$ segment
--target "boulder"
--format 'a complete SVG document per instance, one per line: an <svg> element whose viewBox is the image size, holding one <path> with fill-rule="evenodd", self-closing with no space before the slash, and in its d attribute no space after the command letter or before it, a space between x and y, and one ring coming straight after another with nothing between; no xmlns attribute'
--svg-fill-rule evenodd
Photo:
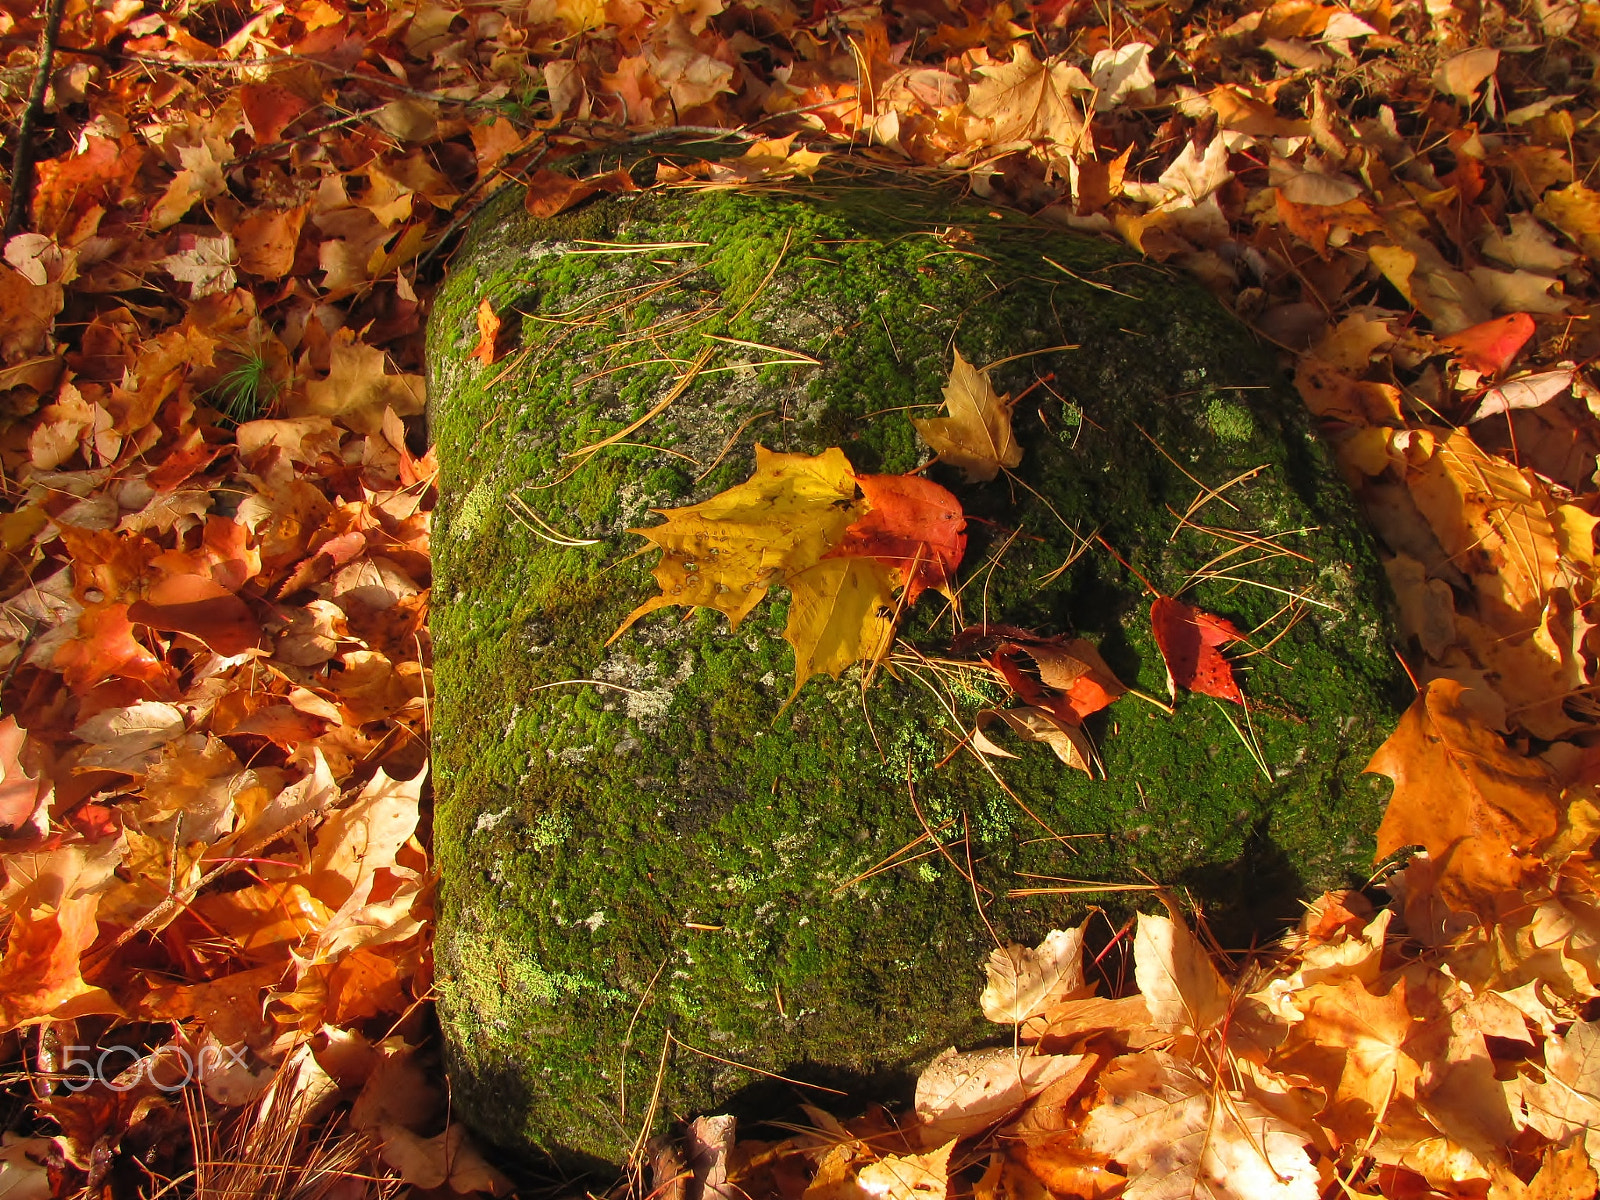
<svg viewBox="0 0 1600 1200"><path fill-rule="evenodd" d="M434 596L438 995L457 1109L493 1141L574 1167L615 1168L660 1122L720 1109L767 1116L796 1098L830 1099L760 1072L843 1090L892 1092L945 1046L1006 1034L980 1017L981 965L998 940L1030 942L1101 907L1103 941L1142 898L1058 881L1156 882L1185 890L1226 938L1270 934L1306 893L1365 881L1388 783L1361 772L1411 694L1395 658L1380 567L1346 489L1272 357L1210 296L1171 270L1013 212L862 180L752 191L654 191L613 197L536 221L509 196L478 217L438 296L429 327L430 420L442 464ZM809 455L839 446L857 473L908 473L932 457L910 418L935 415L957 351L1015 398L1016 471L979 484L941 463L930 471L965 507L970 541L957 583L960 620L1088 639L1133 693L1086 721L1105 777L1095 779L992 724L986 734L1017 757L980 760L961 741L1004 690L946 664L958 616L932 592L902 617L898 655L864 683L859 667L794 686L781 587L736 628L713 610L662 609L607 641L650 595L656 551L632 531L749 478L757 446ZM1181 690L1173 702L1150 622L1153 594L1176 595L1248 635L1230 650L1248 707ZM495 361L478 354L482 302L503 321ZM691 363L699 372L662 408Z"/></svg>

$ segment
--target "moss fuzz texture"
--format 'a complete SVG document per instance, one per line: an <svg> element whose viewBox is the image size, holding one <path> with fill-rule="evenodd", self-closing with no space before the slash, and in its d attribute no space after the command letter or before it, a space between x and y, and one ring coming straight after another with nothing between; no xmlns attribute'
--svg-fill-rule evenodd
<svg viewBox="0 0 1600 1200"><path fill-rule="evenodd" d="M482 215L440 295L430 326L431 415L445 473L435 545L437 845L442 875L437 971L457 1106L495 1140L579 1166L621 1162L636 1141L663 1061L658 1121L729 1105L760 1114L794 1090L670 1043L818 1083L894 1086L945 1045L993 1036L973 1000L992 941L962 874L970 857L998 937L1031 942L1105 897L1006 895L1040 875L1185 887L1227 937L1270 931L1307 891L1364 880L1385 792L1362 768L1404 704L1376 562L1338 477L1269 359L1207 294L1114 247L936 197L842 183L805 194L717 193L627 196L537 223L506 202ZM654 522L647 509L695 502L749 476L755 441L786 452L842 447L859 472L907 472L924 459L906 409L938 404L954 346L978 366L1022 354L993 373L1002 392L1030 390L1015 414L1025 456L1017 478L974 486L935 466L970 513L963 616L1090 638L1130 686L1166 695L1143 584L1101 548L1072 556L1095 531L1155 587L1261 633L1239 666L1265 773L1234 730L1238 707L1182 693L1173 716L1130 696L1088 722L1108 778L1095 781L1000 733L1020 758L995 767L1032 818L956 742L995 690L942 690L928 671L815 680L780 714L793 680L781 588L735 632L713 613L658 612L607 647L622 618L655 589L630 528ZM1272 536L1302 557L1233 553L1220 579L1190 576L1235 543L1178 522L1200 490L1240 478L1192 520ZM645 413L706 344L716 370L620 446L568 458ZM509 356L489 367L469 359L482 298L519 326ZM931 594L903 626L902 641L936 655L949 646L951 616ZM924 833L923 819L940 829L948 850L843 887ZM514 496L567 541L536 535L507 508ZM760 366L799 350L822 364ZM1286 634L1288 592L1307 596Z"/></svg>

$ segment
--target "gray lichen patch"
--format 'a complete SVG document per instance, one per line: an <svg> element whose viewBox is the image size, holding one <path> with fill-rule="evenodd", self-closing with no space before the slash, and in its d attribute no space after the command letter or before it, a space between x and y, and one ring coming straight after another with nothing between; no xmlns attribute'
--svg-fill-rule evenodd
<svg viewBox="0 0 1600 1200"><path fill-rule="evenodd" d="M616 1163L633 1143L669 1028L674 1038L764 1070L835 1084L889 1087L945 1045L990 1036L974 1000L990 938L964 874L968 853L998 935L1028 941L1084 914L1082 897L1009 894L1049 877L1158 881L1186 889L1225 935L1269 931L1308 890L1364 880L1385 790L1360 771L1402 708L1407 686L1391 653L1381 573L1336 473L1271 362L1208 296L1115 248L925 194L821 184L811 196L724 193L628 196L539 223L506 206L484 213L440 294L430 324L431 413L444 471L436 544L436 842L442 874L437 977L457 1105L494 1140L579 1163ZM1251 712L1185 693L1171 714L1131 696L1087 722L1107 778L1067 771L1045 747L1007 742L1020 757L985 768L957 749L979 708L1004 700L994 684L897 659L864 692L859 671L812 680L786 710L793 674L780 587L735 630L715 612L664 609L606 642L655 587L633 528L653 522L649 509L694 503L749 477L755 444L806 454L839 445L860 472L906 472L927 461L907 414L935 412L955 347L1013 394L1024 458L1015 479L974 486L935 465L970 516L960 617L1089 638L1126 683L1153 696L1166 692L1142 578L1252 632L1236 658ZM683 1051L669 1056L661 1113L684 1116L726 1105L767 1113L779 1093L752 1075ZM516 368L469 360L482 298L522 320ZM948 656L954 615L930 595L903 622L901 646ZM878 871L927 821L949 852ZM693 385L649 422L592 452L650 411L709 348ZM697 245L631 254L592 252L603 243ZM541 534L507 509L514 495L548 527Z"/></svg>

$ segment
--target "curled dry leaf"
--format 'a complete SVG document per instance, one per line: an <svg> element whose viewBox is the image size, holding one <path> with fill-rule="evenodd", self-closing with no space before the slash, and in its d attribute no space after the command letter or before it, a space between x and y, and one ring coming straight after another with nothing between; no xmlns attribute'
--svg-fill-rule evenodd
<svg viewBox="0 0 1600 1200"><path fill-rule="evenodd" d="M1207 953L1184 922L1167 917L1140 913L1134 945L1136 980L1153 1024L1166 1028L1186 1028L1202 1033L1218 1024L1229 1010L1231 992Z"/></svg>
<svg viewBox="0 0 1600 1200"><path fill-rule="evenodd" d="M1062 763L1093 777L1097 756L1087 734L1078 725L1069 723L1042 709L1032 707L1013 709L983 709L978 715L979 730L987 722L999 720L1025 740L1047 745Z"/></svg>
<svg viewBox="0 0 1600 1200"><path fill-rule="evenodd" d="M988 660L1001 679L1032 707L1046 710L1067 725L1079 725L1084 718L1107 707L1127 691L1091 642L1081 639L1066 640L1039 638L1009 627L973 627L979 634L986 629L1003 630L1012 640L1002 641ZM1017 664L1021 654L1033 660L1038 676L1037 681Z"/></svg>

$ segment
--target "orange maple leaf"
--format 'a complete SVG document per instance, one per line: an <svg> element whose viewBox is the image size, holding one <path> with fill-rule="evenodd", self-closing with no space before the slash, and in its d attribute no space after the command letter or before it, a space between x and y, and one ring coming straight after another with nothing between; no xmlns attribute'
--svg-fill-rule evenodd
<svg viewBox="0 0 1600 1200"><path fill-rule="evenodd" d="M1453 679L1436 679L1419 695L1394 732L1372 758L1366 771L1387 775L1394 781L1394 792L1377 835L1377 857L1381 860L1411 845L1422 845L1438 863L1440 897L1457 911L1493 909L1508 892L1521 904L1520 889L1544 871L1537 850L1560 827L1559 786L1541 761L1511 753L1500 737L1477 722L1463 700L1466 689Z"/></svg>

